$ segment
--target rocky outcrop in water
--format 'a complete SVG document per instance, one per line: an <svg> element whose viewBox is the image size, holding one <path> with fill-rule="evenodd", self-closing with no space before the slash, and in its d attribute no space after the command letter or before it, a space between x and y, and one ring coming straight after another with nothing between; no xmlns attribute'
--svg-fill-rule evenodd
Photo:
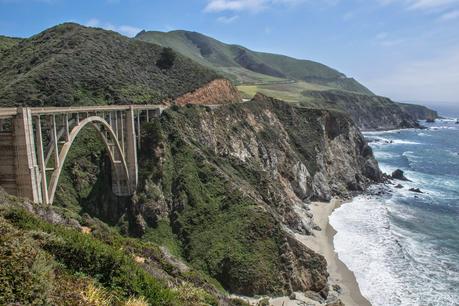
<svg viewBox="0 0 459 306"><path fill-rule="evenodd" d="M405 177L404 173L405 172L399 169L398 169L394 171L391 176L394 179L404 181L409 181L409 179Z"/></svg>

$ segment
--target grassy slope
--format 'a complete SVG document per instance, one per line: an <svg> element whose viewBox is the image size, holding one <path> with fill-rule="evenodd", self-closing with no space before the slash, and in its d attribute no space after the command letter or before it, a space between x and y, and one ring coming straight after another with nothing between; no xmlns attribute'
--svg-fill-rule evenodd
<svg viewBox="0 0 459 306"><path fill-rule="evenodd" d="M76 24L64 24L52 28L23 41L0 54L0 105L5 106L24 104L37 106L46 105L80 105L118 103L158 103L167 98L179 96L195 89L216 78L216 73L182 56L177 56L171 69L160 69L156 64L163 50L160 46L139 41L122 36L114 32L84 27Z"/></svg>
<svg viewBox="0 0 459 306"><path fill-rule="evenodd" d="M238 83L275 83L287 80L298 80L320 85L331 86L336 88L370 94L371 92L353 79L347 78L341 73L322 64L306 60L300 60L285 56L275 54L256 52L240 46L226 44L201 34L193 32L180 31L165 32L141 32L136 38L174 48L180 53L209 67L225 74Z"/></svg>
<svg viewBox="0 0 459 306"><path fill-rule="evenodd" d="M310 99L302 93L305 91L319 91L332 90L332 88L327 86L315 84L310 83L302 81L296 82L288 82L276 84L254 85L239 85L238 88L241 93L242 93L244 98L252 98L258 92L263 94L269 96L288 102L311 102L311 99ZM316 106L320 107L320 105L312 104L310 106Z"/></svg>

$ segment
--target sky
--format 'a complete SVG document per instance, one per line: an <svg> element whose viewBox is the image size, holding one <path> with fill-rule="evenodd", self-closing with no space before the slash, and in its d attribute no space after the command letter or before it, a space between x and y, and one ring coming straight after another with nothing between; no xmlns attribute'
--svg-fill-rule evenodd
<svg viewBox="0 0 459 306"><path fill-rule="evenodd" d="M459 0L171 0L165 1L151 0L0 0L0 35L29 37L59 23L74 22L89 26L106 28L131 37L142 30L168 31L182 29L200 32L227 43L239 44L254 50L277 53L321 62L355 78L376 93L400 101L422 102L429 105L459 105Z"/></svg>

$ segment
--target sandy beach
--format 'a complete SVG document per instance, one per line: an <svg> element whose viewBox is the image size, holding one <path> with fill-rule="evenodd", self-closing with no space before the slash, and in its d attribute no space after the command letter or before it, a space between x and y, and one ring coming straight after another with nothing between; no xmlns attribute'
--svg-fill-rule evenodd
<svg viewBox="0 0 459 306"><path fill-rule="evenodd" d="M355 276L339 258L334 249L333 239L336 232L329 223L329 217L335 209L342 205L343 201L339 199L334 199L330 202L314 202L309 206L315 223L321 227L322 231L314 231L314 236L308 236L297 234L294 236L309 248L325 257L329 274L329 283L341 286L341 292L339 299L347 306L372 306L369 302L361 293L357 282ZM302 292L295 292L296 299L292 300L288 297L269 298L269 305L274 306L287 306L310 305L323 305L307 297ZM233 297L240 298L248 302L252 305L257 305L261 298L251 298L233 295Z"/></svg>
<svg viewBox="0 0 459 306"><path fill-rule="evenodd" d="M354 275L338 257L334 249L333 242L333 238L336 232L329 223L329 217L335 209L339 207L343 203L342 200L334 199L329 203L315 202L310 205L311 211L313 215L314 221L323 231L314 231L315 236L296 235L298 239L311 249L324 256L327 262L331 283L338 284L342 289L342 294L340 298L345 305L371 306L368 300L362 296L358 284Z"/></svg>

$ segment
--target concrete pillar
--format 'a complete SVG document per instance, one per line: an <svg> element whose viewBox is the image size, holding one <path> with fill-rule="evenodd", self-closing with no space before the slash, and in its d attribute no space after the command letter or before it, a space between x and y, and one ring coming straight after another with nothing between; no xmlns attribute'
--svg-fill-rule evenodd
<svg viewBox="0 0 459 306"><path fill-rule="evenodd" d="M36 157L33 130L32 118L30 108L18 108L18 114L14 120L15 157L16 161L16 179L18 195L19 196L25 197L37 203L42 202L41 193L39 186L39 174Z"/></svg>
<svg viewBox="0 0 459 306"><path fill-rule="evenodd" d="M135 121L134 110L132 106L126 113L125 120L124 128L125 126L125 135L126 141L125 152L125 156L128 169L131 193L134 193L137 187L138 179L137 153L136 143L135 126Z"/></svg>
<svg viewBox="0 0 459 306"><path fill-rule="evenodd" d="M45 204L49 204L48 188L47 183L46 169L46 165L44 155L43 139L41 125L41 121L40 116L35 117L36 133L37 153L38 157L39 169L41 177L40 184L41 187L42 201Z"/></svg>

